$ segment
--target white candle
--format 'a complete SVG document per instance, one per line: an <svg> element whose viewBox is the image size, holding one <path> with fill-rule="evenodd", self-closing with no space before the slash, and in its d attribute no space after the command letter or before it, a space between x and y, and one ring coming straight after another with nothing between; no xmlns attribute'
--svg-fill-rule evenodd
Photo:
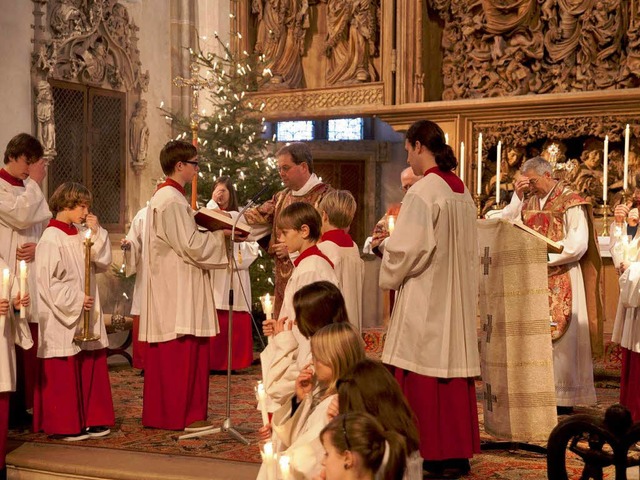
<svg viewBox="0 0 640 480"><path fill-rule="evenodd" d="M269 320L272 318L273 308L273 304L270 296L268 292L263 298L263 310L265 314L267 320Z"/></svg>
<svg viewBox="0 0 640 480"><path fill-rule="evenodd" d="M258 382L257 389L258 403L262 418L263 426L269 425L269 421L268 414L266 404L266 392L264 386L262 382Z"/></svg>
<svg viewBox="0 0 640 480"><path fill-rule="evenodd" d="M289 456L285 455L281 455L279 459L279 462L281 477L282 480L289 480L290 476L290 460Z"/></svg>
<svg viewBox="0 0 640 480"><path fill-rule="evenodd" d="M628 179L629 157L630 135L630 127L628 123L625 129L624 152L624 161L623 184L623 189L625 192L628 188Z"/></svg>
<svg viewBox="0 0 640 480"><path fill-rule="evenodd" d="M19 263L19 268L20 290L20 300L24 297L26 293L27 273L27 263L22 259ZM20 318L22 319L26 318L26 309L21 302L20 309Z"/></svg>
<svg viewBox="0 0 640 480"><path fill-rule="evenodd" d="M498 143L497 149L496 164L497 162L496 169L496 205L500 205L500 191L501 169L501 164L502 144L500 140Z"/></svg>
<svg viewBox="0 0 640 480"><path fill-rule="evenodd" d="M476 191L477 195L481 195L482 181L482 132L478 135L477 158L477 180Z"/></svg>
<svg viewBox="0 0 640 480"><path fill-rule="evenodd" d="M445 142L448 146L449 142L449 137L448 133L445 133Z"/></svg>
<svg viewBox="0 0 640 480"><path fill-rule="evenodd" d="M273 443L271 441L267 441L263 446L262 452L261 452L267 475L266 474L267 480L276 480L276 465L274 455Z"/></svg>
<svg viewBox="0 0 640 480"><path fill-rule="evenodd" d="M459 172L459 176L463 183L464 183L465 175L465 147L464 142L461 142L460 147L460 153Z"/></svg>
<svg viewBox="0 0 640 480"><path fill-rule="evenodd" d="M395 228L395 223L396 219L395 215L388 215L387 220L387 227L390 235L392 234Z"/></svg>
<svg viewBox="0 0 640 480"><path fill-rule="evenodd" d="M10 270L7 268L3 269L2 286L2 299L6 299L10 301L9 287L10 285ZM4 326L6 315L2 315L0 318L0 335L4 330ZM11 305L8 307L11 308Z"/></svg>
<svg viewBox="0 0 640 480"><path fill-rule="evenodd" d="M603 203L606 204L608 199L608 160L609 140L607 134L604 141L603 164Z"/></svg>

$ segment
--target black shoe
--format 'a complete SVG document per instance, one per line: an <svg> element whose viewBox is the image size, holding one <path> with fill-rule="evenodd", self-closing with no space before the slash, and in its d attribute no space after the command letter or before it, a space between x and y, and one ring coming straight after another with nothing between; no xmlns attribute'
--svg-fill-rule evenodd
<svg viewBox="0 0 640 480"><path fill-rule="evenodd" d="M574 408L570 406L557 406L557 414L560 415L569 415L573 414L574 410Z"/></svg>
<svg viewBox="0 0 640 480"><path fill-rule="evenodd" d="M7 478L7 470L5 466L4 468L0 469L0 480L6 480Z"/></svg>

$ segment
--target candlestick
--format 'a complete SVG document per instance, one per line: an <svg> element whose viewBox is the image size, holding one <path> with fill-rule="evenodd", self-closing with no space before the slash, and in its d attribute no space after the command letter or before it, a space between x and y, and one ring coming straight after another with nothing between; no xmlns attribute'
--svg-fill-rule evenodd
<svg viewBox="0 0 640 480"><path fill-rule="evenodd" d="M608 136L605 136L603 158L603 202L605 206L606 211L606 207L608 198L608 159L609 141Z"/></svg>
<svg viewBox="0 0 640 480"><path fill-rule="evenodd" d="M501 162L502 144L499 140L497 148L497 155L496 164L497 162L496 171L496 206L500 205L500 193L501 173Z"/></svg>
<svg viewBox="0 0 640 480"><path fill-rule="evenodd" d="M609 236L608 217L608 207L607 202L605 197L603 204L603 229L601 233L601 236Z"/></svg>
<svg viewBox="0 0 640 480"><path fill-rule="evenodd" d="M93 244L91 240L91 230L87 228L85 235L85 239L84 243L85 247L85 296L91 296L91 248ZM79 342L84 341L94 341L100 338L100 334L91 334L90 327L91 311L83 308L83 330L80 334L75 336L74 339Z"/></svg>
<svg viewBox="0 0 640 480"><path fill-rule="evenodd" d="M267 426L269 423L268 413L266 405L266 392L263 383L259 381L256 389L258 400L259 410L260 408L263 424L263 426Z"/></svg>
<svg viewBox="0 0 640 480"><path fill-rule="evenodd" d="M459 171L460 175L459 176L462 182L464 183L465 175L465 147L464 142L461 142L460 147L460 156Z"/></svg>
<svg viewBox="0 0 640 480"><path fill-rule="evenodd" d="M279 462L281 477L282 480L289 480L290 476L290 460L289 456L285 455L281 455L279 459Z"/></svg>
<svg viewBox="0 0 640 480"><path fill-rule="evenodd" d="M27 276L27 263L22 259L19 263L19 269L20 291L20 297L21 299L25 296L26 292ZM20 318L22 319L26 318L26 308L21 302L20 307Z"/></svg>
<svg viewBox="0 0 640 480"><path fill-rule="evenodd" d="M10 270L7 268L3 269L1 300L2 299L8 299L10 304L8 308L12 308L10 298ZM6 315L2 315L0 318L0 334L4 333L4 328L6 317Z"/></svg>
<svg viewBox="0 0 640 480"><path fill-rule="evenodd" d="M481 207L481 195L479 194L475 194L474 196L474 200L476 207L477 218L480 219L482 210Z"/></svg>
<svg viewBox="0 0 640 480"><path fill-rule="evenodd" d="M477 158L477 176L476 193L478 196L481 194L482 180L482 132L478 135Z"/></svg>
<svg viewBox="0 0 640 480"><path fill-rule="evenodd" d="M628 123L625 128L624 151L624 160L623 183L623 189L625 192L628 188L628 178L629 158L630 136L630 127Z"/></svg>
<svg viewBox="0 0 640 480"><path fill-rule="evenodd" d="M392 234L395 228L396 216L394 215L387 215L387 228L390 235Z"/></svg>

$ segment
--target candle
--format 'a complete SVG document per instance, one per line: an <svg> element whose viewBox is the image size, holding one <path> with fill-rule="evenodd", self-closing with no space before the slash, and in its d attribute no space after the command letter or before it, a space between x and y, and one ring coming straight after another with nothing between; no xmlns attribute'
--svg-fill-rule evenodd
<svg viewBox="0 0 640 480"><path fill-rule="evenodd" d="M273 304L270 296L268 292L267 294L262 297L261 298L263 310L265 314L267 320L270 320L272 318L273 308Z"/></svg>
<svg viewBox="0 0 640 480"><path fill-rule="evenodd" d="M608 158L609 140L607 134L604 141L603 164L603 202L606 206L608 198Z"/></svg>
<svg viewBox="0 0 640 480"><path fill-rule="evenodd" d="M478 135L477 158L477 178L476 191L477 195L481 195L482 179L482 132Z"/></svg>
<svg viewBox="0 0 640 480"><path fill-rule="evenodd" d="M25 295L26 293L27 273L27 263L22 259L19 263L19 268L20 290L20 296L21 300ZM20 318L22 319L26 318L26 308L21 302L20 309Z"/></svg>
<svg viewBox="0 0 640 480"><path fill-rule="evenodd" d="M268 414L266 404L266 392L263 383L259 381L256 389L257 393L258 401L258 405L261 412L263 426L268 426L269 422Z"/></svg>
<svg viewBox="0 0 640 480"><path fill-rule="evenodd" d="M447 144L448 146L449 142L449 137L448 133L443 134L445 135L445 144Z"/></svg>
<svg viewBox="0 0 640 480"><path fill-rule="evenodd" d="M501 169L501 164L502 144L500 140L498 143L497 149L496 164L497 162L496 169L496 205L500 205L500 191Z"/></svg>
<svg viewBox="0 0 640 480"><path fill-rule="evenodd" d="M285 455L281 455L279 459L279 463L281 476L282 480L289 480L290 476L290 460L289 456Z"/></svg>
<svg viewBox="0 0 640 480"><path fill-rule="evenodd" d="M91 293L90 279L91 273L91 248L93 244L91 240L91 229L87 229L85 233L85 295L90 297ZM91 339L90 332L90 320L91 312L85 309L83 312L84 320L82 337L85 341Z"/></svg>
<svg viewBox="0 0 640 480"><path fill-rule="evenodd" d="M460 159L459 168L460 178L464 184L465 174L465 147L464 142L461 142L460 147Z"/></svg>
<svg viewBox="0 0 640 480"><path fill-rule="evenodd" d="M628 188L628 177L629 159L630 127L628 123L625 128L624 151L624 161L623 184L623 191L626 191Z"/></svg>
<svg viewBox="0 0 640 480"><path fill-rule="evenodd" d="M270 441L264 443L261 454L262 454L263 463L264 463L267 475L266 474L267 480L276 480L276 471L277 465L275 462L273 445L274 444Z"/></svg>
<svg viewBox="0 0 640 480"><path fill-rule="evenodd" d="M2 286L2 299L10 300L9 288L10 286L10 270L7 268L3 269ZM2 315L0 318L0 335L4 330L4 326L6 318L6 315ZM10 307L11 309L11 304Z"/></svg>
<svg viewBox="0 0 640 480"><path fill-rule="evenodd" d="M392 234L395 228L396 215L388 215L387 220L387 228L390 235Z"/></svg>

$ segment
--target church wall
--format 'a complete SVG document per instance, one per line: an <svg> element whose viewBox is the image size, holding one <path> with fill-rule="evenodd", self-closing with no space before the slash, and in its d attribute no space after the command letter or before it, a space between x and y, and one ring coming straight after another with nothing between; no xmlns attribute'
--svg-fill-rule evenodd
<svg viewBox="0 0 640 480"><path fill-rule="evenodd" d="M30 68L30 56L32 49L30 40L33 34L30 26L33 22L32 18L33 4L29 1L0 0L0 9L3 13L0 17L0 64L2 72L0 79L0 103L4 112L0 117L0 148L3 154L7 142L16 134L22 132L32 133L32 118Z"/></svg>

